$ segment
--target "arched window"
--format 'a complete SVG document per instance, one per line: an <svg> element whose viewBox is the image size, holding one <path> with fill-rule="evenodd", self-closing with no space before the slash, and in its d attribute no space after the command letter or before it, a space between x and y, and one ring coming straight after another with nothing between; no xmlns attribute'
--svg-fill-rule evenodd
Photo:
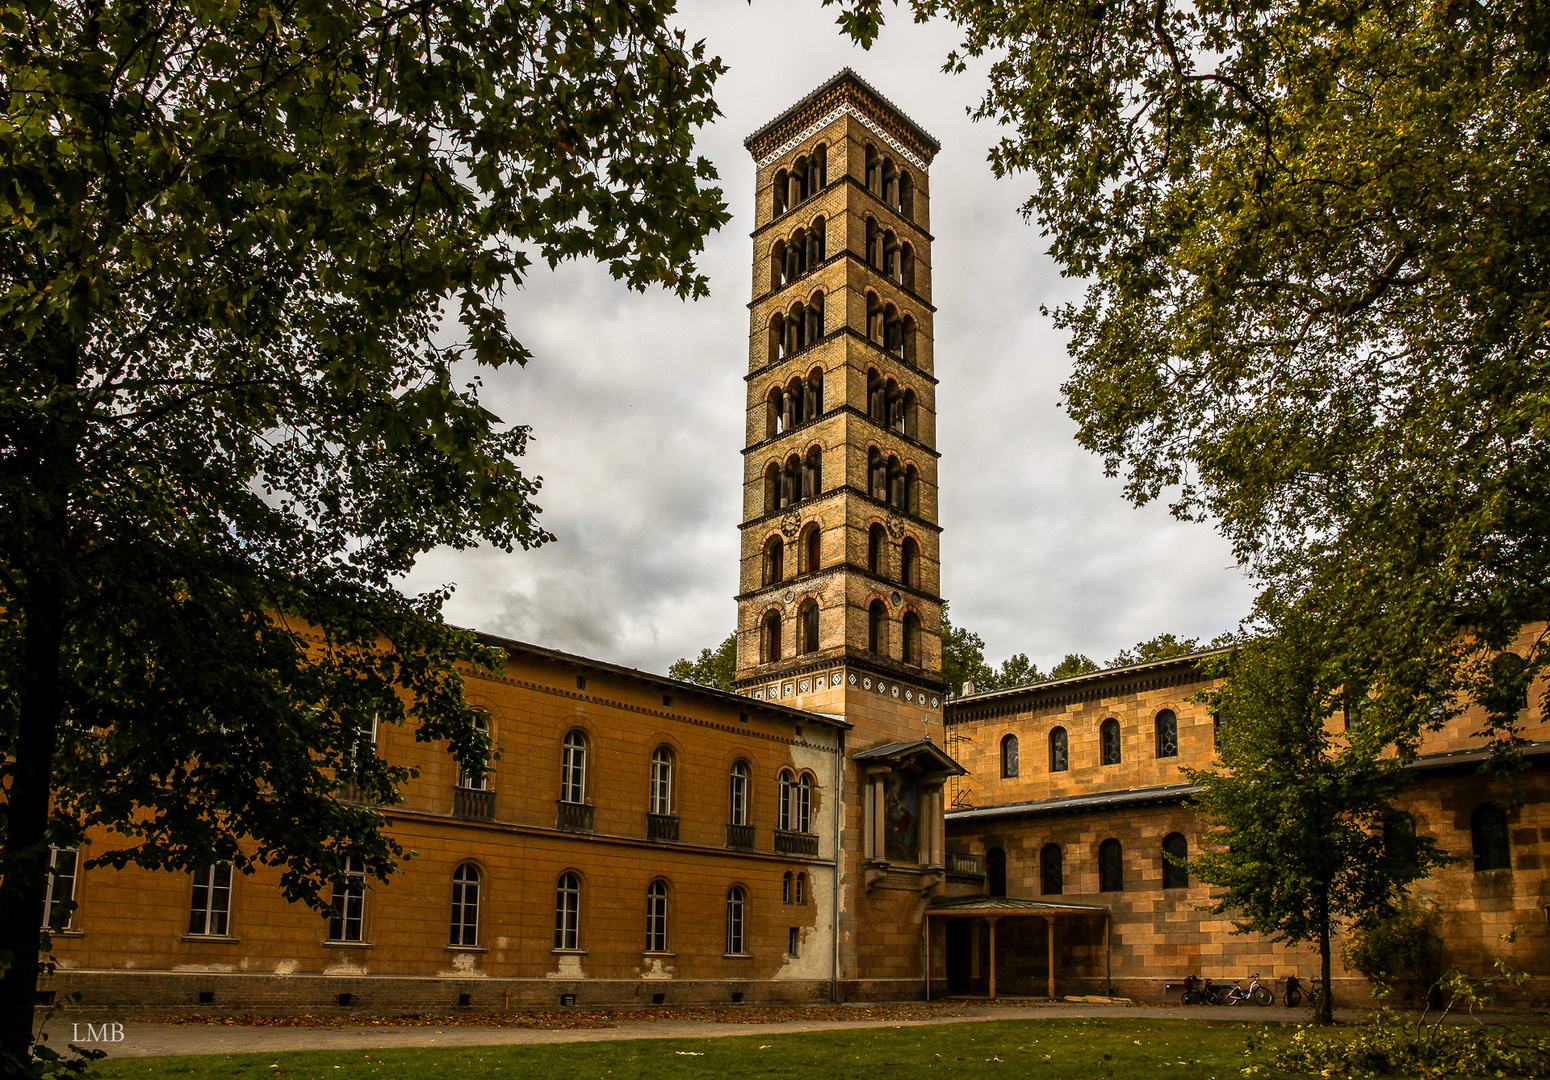
<svg viewBox="0 0 1550 1080"><path fill-rule="evenodd" d="M911 438L918 438L918 400L914 390L906 390L904 394L904 417L902 429L902 433Z"/></svg>
<svg viewBox="0 0 1550 1080"><path fill-rule="evenodd" d="M1116 719L1108 718L1100 726L1101 765L1116 765L1121 763L1121 739L1119 723Z"/></svg>
<svg viewBox="0 0 1550 1080"><path fill-rule="evenodd" d="M888 483L887 504L897 509L904 509L906 496L903 464L896 456L889 456L886 463Z"/></svg>
<svg viewBox="0 0 1550 1080"><path fill-rule="evenodd" d="M1178 757L1178 734L1176 714L1172 710L1164 709L1158 713L1155 720L1156 738L1156 757L1161 758Z"/></svg>
<svg viewBox="0 0 1550 1080"><path fill-rule="evenodd" d="M784 544L781 536L777 535L767 538L763 548L763 584L768 585L777 583L783 580L783 556Z"/></svg>
<svg viewBox="0 0 1550 1080"><path fill-rule="evenodd" d="M808 264L810 268L818 265L826 259L826 220L822 217L818 217L813 221L808 230L807 236L808 250Z"/></svg>
<svg viewBox="0 0 1550 1080"><path fill-rule="evenodd" d="M815 367L809 374L804 399L804 419L814 419L821 415L823 410L823 369ZM816 294L814 298L819 318L819 329L821 334L822 326L822 294ZM810 311L815 309L810 304Z"/></svg>
<svg viewBox="0 0 1550 1080"><path fill-rule="evenodd" d="M865 150L865 186L869 192L880 198L882 194L882 180L881 164L877 150L872 144L867 144Z"/></svg>
<svg viewBox="0 0 1550 1080"><path fill-rule="evenodd" d="M907 315L902 318L900 333L900 345L896 355L910 366L915 366L917 362L917 327L913 316Z"/></svg>
<svg viewBox="0 0 1550 1080"><path fill-rule="evenodd" d="M1069 770L1068 739L1066 730L1062 727L1056 727L1050 731L1049 744L1050 772L1061 772Z"/></svg>
<svg viewBox="0 0 1550 1080"><path fill-rule="evenodd" d="M898 507L908 513L918 516L920 512L919 504L920 500L919 492L920 490L918 469L913 465L909 465L903 470L902 497Z"/></svg>
<svg viewBox="0 0 1550 1080"><path fill-rule="evenodd" d="M762 650L764 663L770 663L780 660L782 653L781 630L781 619L779 611L770 611L765 614L762 621Z"/></svg>
<svg viewBox="0 0 1550 1080"><path fill-rule="evenodd" d="M772 209L773 216L777 217L785 213L788 208L789 183L788 172L784 169L780 169L775 175L772 187L773 204Z"/></svg>
<svg viewBox="0 0 1550 1080"><path fill-rule="evenodd" d="M771 316L768 326L768 363L773 364L780 360L784 343L785 331L785 320L782 313L778 312Z"/></svg>
<svg viewBox="0 0 1550 1080"><path fill-rule="evenodd" d="M793 207L805 199L808 194L805 183L808 163L806 157L798 157L794 163L788 178L788 205Z"/></svg>
<svg viewBox="0 0 1550 1080"><path fill-rule="evenodd" d="M893 304L887 304L884 309L882 317L884 329L882 343L887 351L902 359L905 353L904 344L904 325L898 309Z"/></svg>
<svg viewBox="0 0 1550 1080"><path fill-rule="evenodd" d="M821 567L821 527L816 523L811 523L806 529L802 539L802 572L811 573Z"/></svg>
<svg viewBox="0 0 1550 1080"><path fill-rule="evenodd" d="M1001 847L992 847L986 853L986 887L988 895L994 897L1006 897L1006 853Z"/></svg>
<svg viewBox="0 0 1550 1080"><path fill-rule="evenodd" d="M875 654L884 655L887 646L886 633L886 611L882 600L874 600L869 607L868 624L868 649Z"/></svg>
<svg viewBox="0 0 1550 1080"><path fill-rule="evenodd" d="M795 874L789 870L784 872L782 882L782 903L787 904L793 903Z"/></svg>
<svg viewBox="0 0 1550 1080"><path fill-rule="evenodd" d="M897 195L898 173L891 159L885 157L882 162L881 173L881 198L888 206L897 208Z"/></svg>
<svg viewBox="0 0 1550 1080"><path fill-rule="evenodd" d="M887 462L877 447L871 447L868 452L869 492L874 499L886 502L888 497L887 468Z"/></svg>
<svg viewBox="0 0 1550 1080"><path fill-rule="evenodd" d="M809 653L817 651L819 647L819 609L816 601L811 598L804 600L798 611L798 652Z"/></svg>
<svg viewBox="0 0 1550 1080"><path fill-rule="evenodd" d="M880 424L886 424L886 382L876 369L869 369L867 374L868 384L868 402L867 409L869 417Z"/></svg>
<svg viewBox="0 0 1550 1080"><path fill-rule="evenodd" d="M794 831L795 790L796 784L795 774L789 769L781 769L778 774L778 804L777 827L783 831Z"/></svg>
<svg viewBox="0 0 1550 1080"><path fill-rule="evenodd" d="M748 822L750 768L745 761L737 760L731 767L729 785L729 810L728 823L735 826L745 826Z"/></svg>
<svg viewBox="0 0 1550 1080"><path fill-rule="evenodd" d="M1003 737L1000 744L1001 774L1003 778L1016 778L1019 774L1018 743L1017 737L1011 733Z"/></svg>
<svg viewBox="0 0 1550 1080"><path fill-rule="evenodd" d="M765 514L772 514L779 510L781 505L780 500L782 477L781 466L776 462L772 462L766 467L765 476Z"/></svg>
<svg viewBox="0 0 1550 1080"><path fill-rule="evenodd" d="M806 310L806 323L804 339L806 345L815 345L821 341L825 334L824 307L824 295L816 292L809 300ZM809 403L810 417L816 415L815 402Z"/></svg>
<svg viewBox="0 0 1550 1080"><path fill-rule="evenodd" d="M766 425L765 434L766 438L772 438L784 432L785 428L784 405L784 393L781 387L773 387L769 392L766 398Z"/></svg>
<svg viewBox="0 0 1550 1080"><path fill-rule="evenodd" d="M901 548L899 581L906 586L914 588L919 588L919 544L912 538L905 538Z"/></svg>
<svg viewBox="0 0 1550 1080"><path fill-rule="evenodd" d="M878 523L873 523L868 530L868 568L870 573L880 576L885 573L885 560L886 544L884 527Z"/></svg>
<svg viewBox="0 0 1550 1080"><path fill-rule="evenodd" d="M588 741L584 733L573 729L565 735L563 746L561 802L574 804L585 803Z"/></svg>
<svg viewBox="0 0 1550 1080"><path fill-rule="evenodd" d="M488 761L477 761L472 768L460 762L458 786L467 790L482 791L488 788ZM490 723L489 716L482 712L474 712L472 721L475 729L488 739L490 732Z"/></svg>
<svg viewBox="0 0 1550 1080"><path fill-rule="evenodd" d="M1506 816L1502 809L1494 803L1482 803L1475 808L1471 816L1471 829L1475 872L1511 868L1509 839Z"/></svg>
<svg viewBox="0 0 1550 1080"><path fill-rule="evenodd" d="M1063 862L1062 851L1059 845L1050 842L1041 848L1040 863L1041 895L1061 895L1063 891Z"/></svg>
<svg viewBox="0 0 1550 1080"><path fill-rule="evenodd" d="M809 195L814 194L827 186L826 166L827 148L825 144L818 144L808 158L806 181L806 188Z"/></svg>
<svg viewBox="0 0 1550 1080"><path fill-rule="evenodd" d="M1529 680L1526 673L1528 665L1524 658L1516 654L1504 652L1495 657L1492 663L1493 695L1495 701L1487 704L1505 703L1512 712L1521 712L1529 707Z"/></svg>
<svg viewBox="0 0 1550 1080"><path fill-rule="evenodd" d="M674 761L672 749L662 744L653 751L651 766L650 802L650 813L659 816L670 816L673 811L673 783Z"/></svg>
<svg viewBox="0 0 1550 1080"><path fill-rule="evenodd" d="M782 358L789 357L806 347L805 337L806 323L804 305L798 302L788 309L784 323L784 336Z"/></svg>
<svg viewBox="0 0 1550 1080"><path fill-rule="evenodd" d="M884 276L890 280L897 280L897 272L899 251L897 238L891 230L884 230L881 241L882 247L882 262L881 269Z"/></svg>
<svg viewBox="0 0 1550 1080"><path fill-rule="evenodd" d="M646 901L646 928L645 951L649 953L664 953L668 951L667 928L668 904L668 887L665 881L657 878L648 887Z"/></svg>
<svg viewBox="0 0 1550 1080"><path fill-rule="evenodd" d="M900 170L898 181L898 201L896 208L907 219L913 220L913 184L907 171Z"/></svg>
<svg viewBox="0 0 1550 1080"><path fill-rule="evenodd" d="M789 506L801 500L803 496L802 491L802 462L800 456L793 453L786 460L782 482L782 507Z"/></svg>
<svg viewBox="0 0 1550 1080"><path fill-rule="evenodd" d="M1099 870L1099 892L1123 891L1123 849L1118 839L1108 838L1100 844L1098 856Z"/></svg>
<svg viewBox="0 0 1550 1080"><path fill-rule="evenodd" d="M907 289L914 291L914 254L912 245L905 241L900 248L900 252L898 282Z"/></svg>
<svg viewBox="0 0 1550 1080"><path fill-rule="evenodd" d="M866 336L869 341L879 346L884 345L885 335L885 309L876 294L868 292L867 297Z"/></svg>
<svg viewBox="0 0 1550 1080"><path fill-rule="evenodd" d="M1188 858L1188 847L1186 838L1179 832L1167 834L1162 843L1162 876L1164 889L1180 889L1189 887L1189 876L1187 867L1173 864L1169 857L1183 861Z"/></svg>
<svg viewBox="0 0 1550 1080"><path fill-rule="evenodd" d="M918 666L921 664L921 642L920 621L918 615L912 611L907 611L903 617L901 626L902 630L902 659L907 664Z"/></svg>
<svg viewBox="0 0 1550 1080"><path fill-rule="evenodd" d="M791 236L786 244L785 264L783 270L783 281L788 284L796 280L806 272L805 262L807 247L806 231L798 228Z"/></svg>
<svg viewBox="0 0 1550 1080"><path fill-rule="evenodd" d="M808 449L805 456L803 468L803 498L815 498L822 490L822 451L820 447L815 446Z"/></svg>
<svg viewBox="0 0 1550 1080"><path fill-rule="evenodd" d="M780 289L786 282L785 276L786 248L784 240L776 240L771 246L769 259L770 285L771 290Z"/></svg>
<svg viewBox="0 0 1550 1080"><path fill-rule="evenodd" d="M480 899L480 872L473 863L463 863L454 870L452 886L452 901L449 944L456 946L478 946L478 918Z"/></svg>
<svg viewBox="0 0 1550 1080"><path fill-rule="evenodd" d="M581 883L578 875L573 872L565 872L558 880L556 893L555 950L578 951L580 947L579 930L579 919L581 895Z"/></svg>
<svg viewBox="0 0 1550 1080"><path fill-rule="evenodd" d="M793 377L785 389L783 400L782 432L790 430L803 421L804 415L805 384L801 378Z"/></svg>
<svg viewBox="0 0 1550 1080"><path fill-rule="evenodd" d="M798 872L795 877L794 903L799 905L806 904L807 888L807 875L803 872Z"/></svg>
<svg viewBox="0 0 1550 1080"><path fill-rule="evenodd" d="M798 780L794 789L795 800L794 813L794 831L805 833L811 833L811 811L812 777L805 773Z"/></svg>
<svg viewBox="0 0 1550 1080"><path fill-rule="evenodd" d="M744 889L739 886L734 886L728 890L726 901L725 926L725 952L730 955L745 955L745 917L746 895Z"/></svg>

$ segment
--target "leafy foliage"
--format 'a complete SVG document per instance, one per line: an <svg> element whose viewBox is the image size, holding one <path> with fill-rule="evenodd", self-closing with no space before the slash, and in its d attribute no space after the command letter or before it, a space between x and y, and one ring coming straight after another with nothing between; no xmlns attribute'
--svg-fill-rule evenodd
<svg viewBox="0 0 1550 1080"><path fill-rule="evenodd" d="M41 0L0 7L5 114L0 120L0 779L8 791L0 872L0 1047L15 1069L28 1050L47 844L73 845L94 825L122 838L88 862L178 869L224 859L280 865L286 895L312 904L347 857L385 876L400 853L377 829L406 772L366 749L360 731L406 721L468 762L488 750L461 698L462 672L499 656L440 620L441 591L410 599L395 584L435 545L528 547L548 540L531 501L538 483L517 467L529 433L487 411L467 370L528 359L498 303L535 259L597 258L630 287L660 284L687 298L706 291L693 262L706 234L727 219L709 162L693 157L693 131L716 115L710 89L722 66L665 24L671 4L451 3L396 8L331 0L66 4ZM355 802L337 798L336 772L349 772Z"/></svg>
<svg viewBox="0 0 1550 1080"><path fill-rule="evenodd" d="M963 32L949 70L976 56L990 60L989 88L974 114L1007 132L990 154L996 175L1027 174L1033 189L1023 209L1050 238L1050 252L1066 274L1089 281L1085 299L1055 311L1076 363L1064 393L1083 445L1100 454L1136 504L1167 496L1179 516L1214 520L1265 588L1262 615L1294 606L1351 629L1338 642L1346 675L1373 693L1372 712L1407 754L1419 733L1477 699L1504 761L1518 740L1519 699L1491 662L1550 607L1550 105L1550 14L1543 1L1386 3L1375 0L1273 0L1253 6L1147 0L911 0L915 17L944 16ZM835 0L844 29L864 45L876 38L883 0ZM1520 682L1550 663L1550 638L1530 641Z"/></svg>
<svg viewBox="0 0 1550 1080"><path fill-rule="evenodd" d="M1281 1070L1297 1074L1346 1076L1356 1078L1433 1076L1438 1077L1469 1076L1536 1078L1550 1077L1550 1037L1498 1025L1426 1025L1405 1022L1386 1009L1377 1011L1350 1031L1337 1035L1301 1026L1286 1045L1269 1050L1262 1065L1250 1065L1241 1071L1246 1075L1279 1075Z"/></svg>
<svg viewBox="0 0 1550 1080"><path fill-rule="evenodd" d="M1293 617L1280 635L1258 640L1206 661L1207 672L1224 680L1219 690L1203 695L1211 710L1226 723L1216 768L1183 770L1190 781L1203 787L1193 802L1205 829L1199 854L1188 865L1201 880L1216 887L1210 910L1232 916L1238 932L1254 932L1274 941L1317 945L1325 987L1330 986L1331 936L1336 927L1394 907L1408 885L1448 859L1429 838L1382 826L1394 812L1388 800L1406 782L1402 766L1365 727L1337 734L1329 721L1346 700L1340 674L1324 663L1325 654L1312 647ZM1329 1020L1330 996L1324 995L1324 1020Z"/></svg>
<svg viewBox="0 0 1550 1080"><path fill-rule="evenodd" d="M736 634L734 630L714 651L708 648L702 649L697 659L693 660L682 658L672 663L667 671L670 677L732 692L736 668Z"/></svg>
<svg viewBox="0 0 1550 1080"><path fill-rule="evenodd" d="M1431 987L1442 976L1442 913L1436 901L1419 901L1404 896L1391 910L1378 912L1354 924L1342 948L1342 959L1347 968L1359 971L1381 992L1388 992L1399 979L1406 978L1425 988Z"/></svg>

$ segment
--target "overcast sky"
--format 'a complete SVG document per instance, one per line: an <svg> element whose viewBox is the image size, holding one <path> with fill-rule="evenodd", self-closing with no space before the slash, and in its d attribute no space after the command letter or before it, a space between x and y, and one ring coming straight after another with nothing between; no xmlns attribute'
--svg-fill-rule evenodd
<svg viewBox="0 0 1550 1080"><path fill-rule="evenodd" d="M723 116L701 134L700 149L717 167L733 220L710 240L700 266L710 279L711 298L688 304L661 293L633 294L592 263L536 271L507 304L515 329L536 357L524 370L484 373L487 405L503 417L534 429L525 469L543 480L541 521L559 540L532 552L436 552L422 561L409 587L457 586L445 613L454 623L652 671L718 642L735 626L738 537L754 168L741 140L842 68L850 65L942 144L931 175L943 581L954 622L982 634L992 663L1024 651L1044 670L1073 650L1103 662L1128 645L1165 631L1208 638L1237 625L1253 595L1211 527L1175 522L1163 507L1131 508L1098 460L1077 446L1057 388L1071 368L1062 337L1038 309L1077 296L1077 286L1060 278L1036 229L1017 214L1028 179L993 180L985 157L997 129L968 121L964 108L979 99L984 74L943 75L940 64L956 39L945 24L914 25L897 12L870 53L848 44L817 0L703 0L683 4L677 24L728 64L715 92Z"/></svg>

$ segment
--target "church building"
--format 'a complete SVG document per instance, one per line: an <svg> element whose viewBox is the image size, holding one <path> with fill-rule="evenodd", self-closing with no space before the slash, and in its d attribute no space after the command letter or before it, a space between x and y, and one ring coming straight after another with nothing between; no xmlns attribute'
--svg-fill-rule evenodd
<svg viewBox="0 0 1550 1080"><path fill-rule="evenodd" d="M88 851L56 850L47 909L57 969L41 983L47 996L79 992L83 1006L238 1009L348 1007L383 1010L925 998L950 993L1058 995L1109 992L1153 1000L1184 975L1311 974L1311 953L1233 935L1229 921L1200 911L1209 891L1161 858L1199 845L1181 766L1211 762L1215 725L1191 696L1205 685L1196 654L992 693L952 696L943 680L929 169L939 144L848 68L746 139L757 169L735 689L722 691L502 638L504 671L469 676L466 691L502 754L486 777L466 776L448 752L395 727L369 733L377 754L418 769L399 804L381 808L392 836L415 855L385 884L345 866L333 887L333 918L281 900L276 869L241 876L222 863L189 874L83 867ZM1498 934L1516 925L1519 962L1538 977L1550 972L1546 773L1550 736L1536 710L1526 716L1530 768L1515 799L1475 771L1482 755L1468 715L1427 742L1404 806L1412 823L1464 858L1425 883L1446 908L1451 959L1485 967Z"/></svg>

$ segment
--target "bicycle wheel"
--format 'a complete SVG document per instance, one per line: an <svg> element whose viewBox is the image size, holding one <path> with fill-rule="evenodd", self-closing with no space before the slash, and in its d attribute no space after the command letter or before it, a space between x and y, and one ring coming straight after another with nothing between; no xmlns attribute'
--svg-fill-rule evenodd
<svg viewBox="0 0 1550 1080"><path fill-rule="evenodd" d="M1240 1001L1244 999L1240 989L1236 987L1231 987L1221 1003L1227 1006L1236 1006Z"/></svg>
<svg viewBox="0 0 1550 1080"><path fill-rule="evenodd" d="M1182 1005L1192 1005L1201 1004L1201 994L1197 991L1188 989L1183 992L1182 1001Z"/></svg>
<svg viewBox="0 0 1550 1080"><path fill-rule="evenodd" d="M1303 996L1301 990L1296 988L1289 988L1285 993L1282 1000L1287 1008L1296 1008L1301 1004Z"/></svg>
<svg viewBox="0 0 1550 1080"><path fill-rule="evenodd" d="M1273 1003L1274 999L1273 992L1267 987L1258 984L1253 990L1252 995L1252 999L1256 1005L1263 1007L1268 1007Z"/></svg>

